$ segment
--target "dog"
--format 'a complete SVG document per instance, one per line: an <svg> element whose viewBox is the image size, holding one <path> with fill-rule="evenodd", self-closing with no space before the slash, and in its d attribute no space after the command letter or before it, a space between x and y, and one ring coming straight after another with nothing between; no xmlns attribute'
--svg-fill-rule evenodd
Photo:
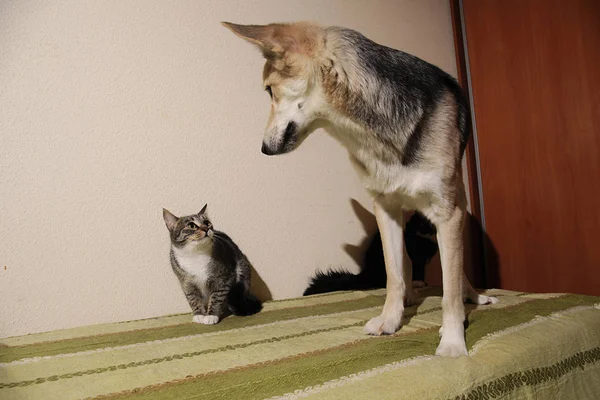
<svg viewBox="0 0 600 400"><path fill-rule="evenodd" d="M263 72L264 87L271 98L271 109L261 148L265 155L279 155L294 151L315 129L322 128L347 149L351 163L373 199L373 208L382 241L387 278L385 303L381 314L371 319L365 326L366 333L373 335L392 334L400 328L405 305L413 304L417 297L412 288L410 260L406 252L403 235L404 221L403 210L418 210L436 226L443 274L442 324L440 342L436 350L437 355L451 357L467 355L464 325L465 316L464 301L469 300L477 304L497 303L498 299L478 294L472 287L463 271L463 228L467 205L461 170L461 161L469 134L469 113L466 100L457 81L439 68L409 54L375 43L356 31L339 27L325 27L305 22L286 24L244 25L222 22L235 34L258 47L266 60Z"/></svg>

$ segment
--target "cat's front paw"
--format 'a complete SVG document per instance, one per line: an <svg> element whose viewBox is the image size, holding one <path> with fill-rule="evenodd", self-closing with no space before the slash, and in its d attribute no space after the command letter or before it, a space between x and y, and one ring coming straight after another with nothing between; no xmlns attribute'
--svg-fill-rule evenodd
<svg viewBox="0 0 600 400"><path fill-rule="evenodd" d="M194 315L193 318L193 322L203 324L210 325L215 324L219 322L219 318L218 316L210 315Z"/></svg>

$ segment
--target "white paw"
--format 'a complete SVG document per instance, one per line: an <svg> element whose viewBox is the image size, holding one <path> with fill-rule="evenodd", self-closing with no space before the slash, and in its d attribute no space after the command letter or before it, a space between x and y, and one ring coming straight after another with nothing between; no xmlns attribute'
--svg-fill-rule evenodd
<svg viewBox="0 0 600 400"><path fill-rule="evenodd" d="M436 351L436 355L444 357L455 358L462 356L468 356L468 354L465 343L449 343L441 341Z"/></svg>
<svg viewBox="0 0 600 400"><path fill-rule="evenodd" d="M449 357L454 358L468 354L465 341L463 335L456 334L452 336L449 332L445 337L443 334L443 327L441 327L439 331L441 336L441 340L439 345L436 351L436 356Z"/></svg>
<svg viewBox="0 0 600 400"><path fill-rule="evenodd" d="M495 304L499 302L499 299L495 297L488 296L477 294L479 295L473 296L469 299L475 304L482 305L492 304Z"/></svg>
<svg viewBox="0 0 600 400"><path fill-rule="evenodd" d="M205 316L203 315L194 315L193 318L193 322L203 324L210 325L215 324L219 322L219 318L218 316L210 315Z"/></svg>
<svg viewBox="0 0 600 400"><path fill-rule="evenodd" d="M384 334L392 334L399 330L401 325L401 316L390 318L386 318L382 315L373 318L365 325L364 330L367 334L374 335L378 336Z"/></svg>

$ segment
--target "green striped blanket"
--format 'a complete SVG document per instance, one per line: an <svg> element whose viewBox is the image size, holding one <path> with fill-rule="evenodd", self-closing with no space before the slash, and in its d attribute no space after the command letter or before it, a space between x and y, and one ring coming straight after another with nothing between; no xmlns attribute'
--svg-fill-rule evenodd
<svg viewBox="0 0 600 400"><path fill-rule="evenodd" d="M4 339L0 339L0 399L212 399L318 398L323 399L600 399L600 298L566 294L532 294L495 290L486 292L500 298L500 304L485 306L467 306L469 317L467 343L471 356L452 359L434 357L441 320L441 300L439 288L421 289L421 304L407 309L403 328L394 336L368 337L361 330L368 319L379 313L384 301L384 291L342 292L266 303L263 312L251 317L229 317L214 326L192 324L190 314L169 316L137 321L91 326Z"/></svg>

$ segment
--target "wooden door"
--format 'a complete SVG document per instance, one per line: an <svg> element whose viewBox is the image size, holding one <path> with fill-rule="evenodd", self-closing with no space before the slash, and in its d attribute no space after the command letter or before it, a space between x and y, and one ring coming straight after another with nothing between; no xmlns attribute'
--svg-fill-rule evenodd
<svg viewBox="0 0 600 400"><path fill-rule="evenodd" d="M485 230L490 244L487 250L487 266L498 265L487 272L488 284L514 290L556 292L572 292L600 295L600 0L463 0L462 10L475 121L481 178L482 206Z"/></svg>

